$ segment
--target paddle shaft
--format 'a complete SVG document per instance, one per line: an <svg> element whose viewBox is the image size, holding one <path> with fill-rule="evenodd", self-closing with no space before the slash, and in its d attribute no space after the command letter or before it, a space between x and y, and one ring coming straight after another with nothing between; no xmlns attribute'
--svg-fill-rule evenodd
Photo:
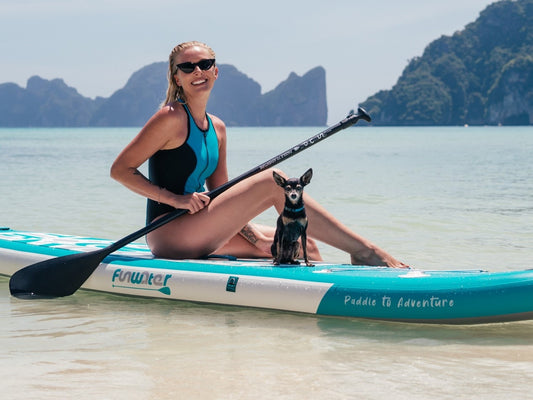
<svg viewBox="0 0 533 400"><path fill-rule="evenodd" d="M224 184L207 193L211 200L215 198L236 184L256 174L274 166L334 134L357 123L358 119L363 119L370 123L370 117L361 106L356 114L352 114L336 124L280 154L274 157L260 165L230 180ZM141 229L129 235L107 247L109 254L119 249L154 230L187 213L189 210L180 209L176 209Z"/></svg>

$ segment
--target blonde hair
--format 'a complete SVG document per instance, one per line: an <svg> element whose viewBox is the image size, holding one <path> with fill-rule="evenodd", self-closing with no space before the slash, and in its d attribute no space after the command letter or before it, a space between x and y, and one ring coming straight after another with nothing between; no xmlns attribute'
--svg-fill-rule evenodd
<svg viewBox="0 0 533 400"><path fill-rule="evenodd" d="M177 85L174 76L177 72L176 61L178 55L184 50L191 47L198 46L203 47L208 50L209 53L212 58L216 58L215 52L206 44L198 41L188 41L190 42L185 42L178 45L173 48L169 56L169 65L167 73L168 85L165 101L160 105L162 107L172 102L179 100L186 103L185 95L182 87Z"/></svg>

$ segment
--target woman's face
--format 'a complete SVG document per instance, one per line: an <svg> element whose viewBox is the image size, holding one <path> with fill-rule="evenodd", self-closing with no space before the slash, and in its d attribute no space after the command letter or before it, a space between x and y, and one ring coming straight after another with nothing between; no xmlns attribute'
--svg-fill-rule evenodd
<svg viewBox="0 0 533 400"><path fill-rule="evenodd" d="M184 72L178 68L174 76L177 85L182 87L187 97L196 95L201 93L205 93L209 94L213 87L214 83L218 76L218 69L215 65L206 70L201 70L197 65L191 73ZM175 61L175 65L189 62L190 63L197 63L203 60L213 59L213 57L205 47L199 46L193 46L184 50L177 55Z"/></svg>

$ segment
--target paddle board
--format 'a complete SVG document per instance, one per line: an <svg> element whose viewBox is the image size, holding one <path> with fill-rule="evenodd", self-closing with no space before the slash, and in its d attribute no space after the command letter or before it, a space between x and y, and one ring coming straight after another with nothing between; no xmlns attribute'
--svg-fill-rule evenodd
<svg viewBox="0 0 533 400"><path fill-rule="evenodd" d="M315 314L420 323L467 324L533 319L533 270L490 272L482 270L448 270L394 269L383 267L358 266L321 262L312 267L287 265L274 266L271 260L217 259L193 260L155 259L145 244L133 243L108 256L83 285L82 289L123 295L263 308ZM0 274L10 276L23 267L46 259L105 247L111 244L110 240L69 235L19 231L5 228L0 231Z"/></svg>

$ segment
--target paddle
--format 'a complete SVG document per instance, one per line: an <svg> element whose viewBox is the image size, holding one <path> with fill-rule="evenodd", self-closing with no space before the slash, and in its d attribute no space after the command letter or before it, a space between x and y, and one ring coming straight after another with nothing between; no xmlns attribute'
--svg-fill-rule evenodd
<svg viewBox="0 0 533 400"><path fill-rule="evenodd" d="M50 259L27 266L14 273L9 282L10 291L13 296L26 299L49 298L67 296L72 294L79 289L92 273L107 256L119 249L139 238L186 213L187 210L177 209L154 222L135 232L104 248L88 252L78 253ZM211 200L241 181L273 166L289 158L337 132L354 124L360 119L370 122L371 118L362 108L358 108L357 114L352 112L344 119L335 125L314 136L258 166L207 193Z"/></svg>

